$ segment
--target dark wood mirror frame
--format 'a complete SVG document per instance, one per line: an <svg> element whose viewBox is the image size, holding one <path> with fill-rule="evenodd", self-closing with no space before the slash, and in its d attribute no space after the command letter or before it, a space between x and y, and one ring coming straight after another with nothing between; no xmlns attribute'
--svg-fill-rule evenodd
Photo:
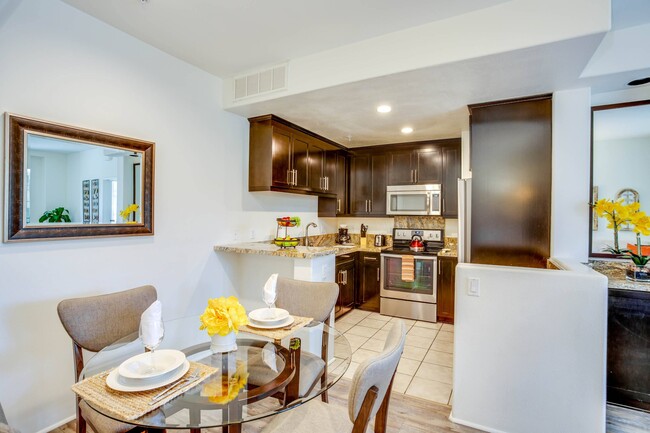
<svg viewBox="0 0 650 433"><path fill-rule="evenodd" d="M5 207L4 242L63 239L68 238L87 238L121 236L146 236L154 234L153 222L154 182L154 143L71 126L63 125L5 113L5 194L4 201ZM24 213L25 181L24 177L25 157L25 140L26 132L46 134L59 138L85 142L102 146L139 152L143 153L143 168L144 172L141 210L142 214L142 222L125 224L77 224L69 226L58 225L50 227L37 225L24 225Z"/></svg>
<svg viewBox="0 0 650 433"><path fill-rule="evenodd" d="M590 197L588 203L592 203L593 199L594 177L594 113L597 111L608 110L650 104L650 100L640 100L642 101L637 101L613 104L597 106L593 106L591 110L591 137L590 160ZM599 253L592 252L593 244L593 225L594 218L593 209L590 205L589 210L589 244L588 257L604 258L618 258L614 254L598 252Z"/></svg>

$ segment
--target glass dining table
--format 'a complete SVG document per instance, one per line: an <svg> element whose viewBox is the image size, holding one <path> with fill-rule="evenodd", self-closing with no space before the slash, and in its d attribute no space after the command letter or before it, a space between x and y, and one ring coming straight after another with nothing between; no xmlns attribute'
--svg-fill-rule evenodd
<svg viewBox="0 0 650 433"><path fill-rule="evenodd" d="M237 433L242 431L242 424L281 413L288 410L299 410L303 404L319 396L337 382L349 367L351 359L350 345L346 338L332 327L320 322L312 322L281 341L241 331L237 336L237 350L227 353L211 353L210 348L210 338L205 331L199 331L200 321L198 315L164 322L164 339L158 349L175 349L184 352L188 361L213 368L215 373L173 399L136 419L128 420L90 400L85 400L92 409L111 419L147 429L190 429L193 433L205 428L222 427L222 432ZM126 360L145 351L136 332L111 344L87 360L80 379L104 376ZM305 373L314 367L306 366L301 374L301 366L317 358L327 358L325 373L306 386L301 383L313 376ZM114 393L107 387L106 393Z"/></svg>

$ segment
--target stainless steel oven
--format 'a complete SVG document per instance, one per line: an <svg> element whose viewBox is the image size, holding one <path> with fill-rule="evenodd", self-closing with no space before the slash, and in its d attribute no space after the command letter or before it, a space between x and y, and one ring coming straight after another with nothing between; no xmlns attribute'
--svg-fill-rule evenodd
<svg viewBox="0 0 650 433"><path fill-rule="evenodd" d="M387 209L386 213L389 215L441 215L441 184L430 184L428 185L417 185L387 186Z"/></svg>
<svg viewBox="0 0 650 433"><path fill-rule="evenodd" d="M380 279L380 313L384 314L418 320L423 320L435 322L437 318L436 302L437 280L437 255L414 255L414 281L403 281L402 276L402 254L381 254Z"/></svg>

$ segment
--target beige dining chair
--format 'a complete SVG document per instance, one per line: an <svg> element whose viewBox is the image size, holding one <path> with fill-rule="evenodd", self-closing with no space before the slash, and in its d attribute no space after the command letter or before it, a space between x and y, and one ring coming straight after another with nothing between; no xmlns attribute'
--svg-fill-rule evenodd
<svg viewBox="0 0 650 433"><path fill-rule="evenodd" d="M279 277L277 281L276 289L277 297L275 304L277 308L283 308L293 315L312 318L316 321L330 325L330 318L339 294L339 285L333 282L312 282ZM303 397L311 392L319 381L323 387L327 381L328 369L327 357L328 351L328 333L323 329L321 352L318 356L304 350L301 351L300 358L298 397ZM250 374L248 383L260 385L273 379L273 371L267 368L256 368L254 360L249 367ZM328 401L327 390L320 395L324 403Z"/></svg>
<svg viewBox="0 0 650 433"><path fill-rule="evenodd" d="M357 433L364 433L370 421L375 416L375 433L386 432L388 410L393 380L404 347L406 335L406 326L402 320L397 320L389 332L382 352L369 358L358 366L354 374L349 392L347 414L345 409L339 406L326 404L316 400L305 404L305 408L295 408L277 416L263 429L261 433L278 433L282 432L303 433L342 433L346 432Z"/></svg>
<svg viewBox="0 0 650 433"><path fill-rule="evenodd" d="M98 352L112 343L133 333L138 332L141 314L157 299L157 291L153 286L147 285L124 291L105 295L69 299L61 301L58 305L57 309L60 320L73 342L74 369L75 381L79 381L79 376L84 366L82 349L92 352ZM122 433L133 429L133 425L121 423L108 418L100 414L88 406L86 402L77 397L77 433L84 433L86 429L86 421L95 433Z"/></svg>

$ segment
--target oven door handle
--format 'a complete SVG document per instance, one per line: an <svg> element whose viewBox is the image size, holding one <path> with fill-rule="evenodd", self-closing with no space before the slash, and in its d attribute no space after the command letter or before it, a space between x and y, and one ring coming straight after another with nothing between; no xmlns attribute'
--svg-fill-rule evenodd
<svg viewBox="0 0 650 433"><path fill-rule="evenodd" d="M414 255L414 259L426 260L433 261L437 261L437 257L435 256L428 256ZM400 258L404 255L394 254L386 254L382 253L381 256L383 257ZM411 255L409 254L403 254L406 255Z"/></svg>

